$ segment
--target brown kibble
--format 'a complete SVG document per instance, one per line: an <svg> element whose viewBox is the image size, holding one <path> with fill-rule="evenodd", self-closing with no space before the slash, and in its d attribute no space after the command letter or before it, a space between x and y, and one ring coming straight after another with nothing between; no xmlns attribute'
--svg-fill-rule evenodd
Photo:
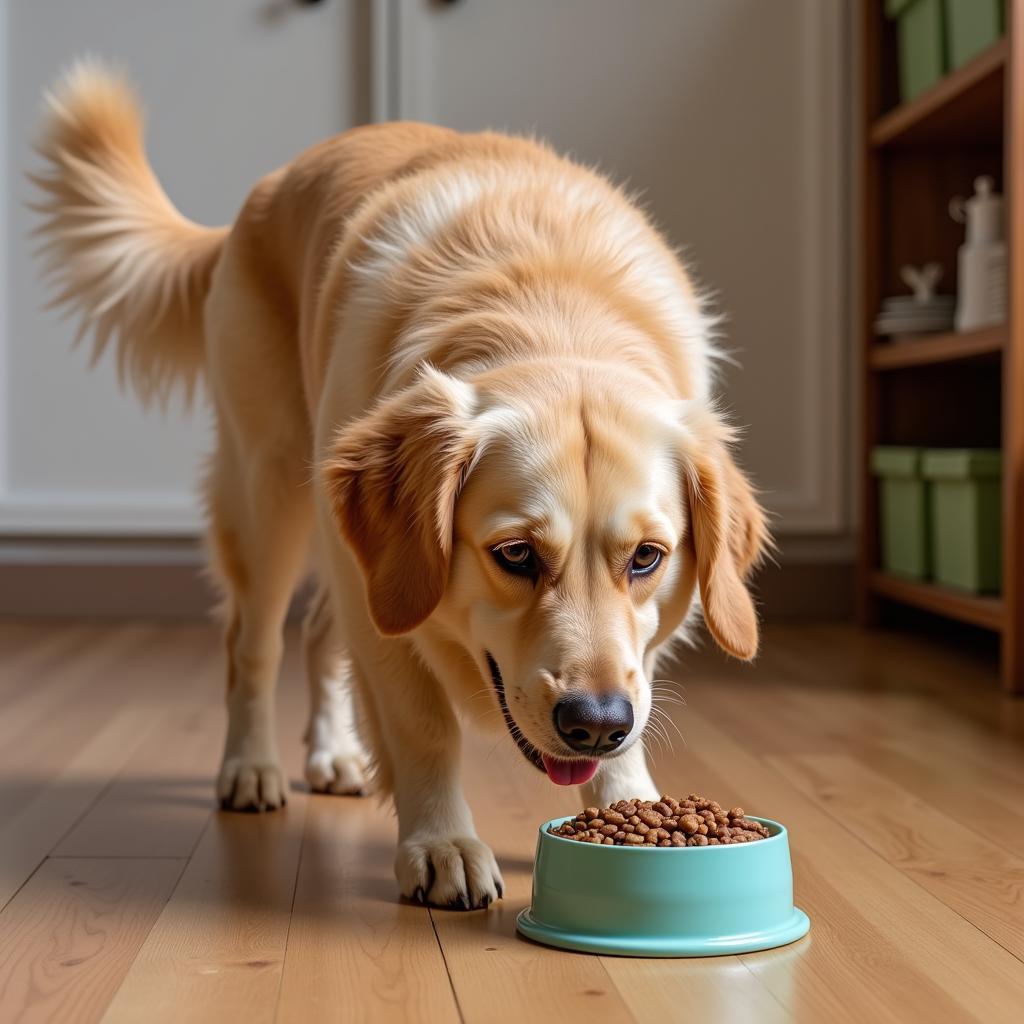
<svg viewBox="0 0 1024 1024"><path fill-rule="evenodd" d="M751 842L770 837L768 829L759 822L746 817L742 807L734 807L727 814L717 802L692 793L682 801L666 795L655 801L637 799L616 801L606 808L589 807L548 831L563 838L595 845L625 845L666 848L695 846L726 845Z"/></svg>

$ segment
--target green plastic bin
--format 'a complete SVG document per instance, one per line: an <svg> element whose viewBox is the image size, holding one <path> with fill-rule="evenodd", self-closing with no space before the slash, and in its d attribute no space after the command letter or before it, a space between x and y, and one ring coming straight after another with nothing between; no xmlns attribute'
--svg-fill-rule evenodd
<svg viewBox="0 0 1024 1024"><path fill-rule="evenodd" d="M932 526L932 562L935 579L941 584L974 592L997 592L1001 589L1002 519L1001 484L1001 452L990 449L927 449L922 458L922 473L929 482Z"/></svg>
<svg viewBox="0 0 1024 1024"><path fill-rule="evenodd" d="M962 65L995 43L1003 35L1004 0L944 0L948 51L948 68L952 70Z"/></svg>
<svg viewBox="0 0 1024 1024"><path fill-rule="evenodd" d="M880 482L880 512L882 559L883 568L888 572L916 579L928 578L930 571L929 503L927 497L927 485L921 474L922 449L913 447L877 446L871 453L871 470Z"/></svg>
<svg viewBox="0 0 1024 1024"><path fill-rule="evenodd" d="M905 102L935 84L947 71L946 56L947 51L945 15L943 0L886 0L885 9L887 17L896 21L898 41L898 65L901 100Z"/></svg>

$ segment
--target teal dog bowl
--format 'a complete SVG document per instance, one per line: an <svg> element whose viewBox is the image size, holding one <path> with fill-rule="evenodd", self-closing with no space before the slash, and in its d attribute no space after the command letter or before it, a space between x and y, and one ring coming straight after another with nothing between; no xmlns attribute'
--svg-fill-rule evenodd
<svg viewBox="0 0 1024 1024"><path fill-rule="evenodd" d="M736 954L778 947L802 938L809 930L809 918L793 904L791 861L787 830L777 822L757 817L772 833L768 839L735 845L667 848L595 845L550 834L547 829L570 819L558 818L541 826L534 869L532 905L517 916L517 928L524 937L552 946L592 953L650 957L682 957Z"/></svg>

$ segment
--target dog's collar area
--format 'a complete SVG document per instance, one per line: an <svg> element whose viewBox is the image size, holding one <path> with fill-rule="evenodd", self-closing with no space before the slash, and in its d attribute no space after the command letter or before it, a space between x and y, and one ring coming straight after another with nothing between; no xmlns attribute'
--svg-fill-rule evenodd
<svg viewBox="0 0 1024 1024"><path fill-rule="evenodd" d="M523 735L509 709L502 677L498 665L490 653L484 651L490 671L493 684L506 726L517 747L529 763L543 773L547 773L541 754Z"/></svg>

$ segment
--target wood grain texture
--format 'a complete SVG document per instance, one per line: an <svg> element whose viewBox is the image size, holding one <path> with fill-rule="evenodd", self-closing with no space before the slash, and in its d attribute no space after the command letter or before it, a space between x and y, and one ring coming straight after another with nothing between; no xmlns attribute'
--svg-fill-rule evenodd
<svg viewBox="0 0 1024 1024"><path fill-rule="evenodd" d="M901 787L845 755L773 756L769 762L871 849L1020 959L1024 961L1024 862L987 838L1000 830L1000 817L993 817L981 831L962 825L958 800L931 805L904 791Z"/></svg>
<svg viewBox="0 0 1024 1024"><path fill-rule="evenodd" d="M82 1024L98 1020L119 986L179 876L185 861L169 859L48 859L0 916L0 1020L25 1024Z"/></svg>
<svg viewBox="0 0 1024 1024"><path fill-rule="evenodd" d="M576 806L577 792L553 787L532 767L527 764L499 731L484 733L466 731L463 776L467 797L478 810L478 832L495 850L503 875L506 895L486 914L436 910L430 912L462 1012L466 1021L557 1020L582 1015L588 1020L614 1022L632 1019L630 1003L616 989L600 957L570 955L526 941L515 933L515 916L529 904L537 829L539 823Z"/></svg>
<svg viewBox="0 0 1024 1024"><path fill-rule="evenodd" d="M15 809L0 827L0 895L11 896L0 922L0 1019L148 1021L462 1021L707 1019L781 1022L1015 1019L1024 994L1019 904L1024 830L1024 705L1000 694L994 663L944 642L826 624L769 626L759 661L752 667L721 658L711 649L687 653L666 673L687 704L666 703L669 742L653 742L655 777L666 792L697 791L783 820L791 830L797 900L813 919L810 936L784 949L735 957L666 961L572 955L526 942L514 933L515 915L528 903L536 829L541 820L578 808L577 792L554 787L524 762L502 731L479 730L496 713L482 700L469 710L464 739L464 783L481 835L496 851L506 882L506 898L486 913L430 911L400 901L392 873L395 821L376 801L307 795L301 776L305 692L294 631L290 634L279 704L281 753L291 784L288 809L277 815L230 815L215 811L210 790L221 741L223 687L215 632L202 626L52 628L57 654L46 657L37 637L16 629L0 660L31 666L31 692L16 692L4 729L19 742L23 765L0 752L0 805ZM20 713L46 742L35 752L16 719ZM67 872L83 872L84 887L61 883ZM865 792L885 804L880 817Z"/></svg>
<svg viewBox="0 0 1024 1024"><path fill-rule="evenodd" d="M279 813L265 815L219 814L212 819L167 905L154 925L103 1020L110 1022L220 1022L240 1019L253 1024L274 1019L292 904L306 800L300 796Z"/></svg>
<svg viewBox="0 0 1024 1024"><path fill-rule="evenodd" d="M393 817L372 800L314 795L309 802L277 1015L280 1024L305 1024L310 1021L362 1022L427 1020L441 1024L460 1020L442 954L428 912L399 900L392 869L395 826Z"/></svg>

